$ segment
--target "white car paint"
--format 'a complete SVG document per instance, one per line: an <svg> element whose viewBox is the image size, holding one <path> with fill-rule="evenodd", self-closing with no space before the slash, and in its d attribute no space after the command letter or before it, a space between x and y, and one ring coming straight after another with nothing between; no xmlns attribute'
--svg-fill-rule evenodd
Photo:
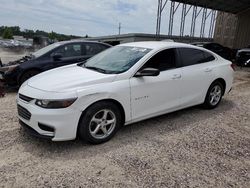
<svg viewBox="0 0 250 188"><path fill-rule="evenodd" d="M122 46L128 46L148 48L153 49L127 71L119 74L104 74L75 65L71 65L51 70L38 75L25 82L20 88L18 93L29 97L34 98L31 102L27 102L17 97L17 103L29 111L32 115L30 120L26 120L19 115L19 119L27 125L31 127L41 135L46 135L53 136L53 141L58 141L71 140L76 138L78 123L83 111L87 109L90 105L100 100L111 99L120 103L124 110L125 114L125 124L130 124L145 119L191 106L203 103L208 89L212 82L218 78L224 79L226 83L225 93L228 93L232 86L233 78L233 72L230 62L217 55L212 52L202 48L186 44L171 42L139 42L119 45ZM165 49L172 48L179 48L181 47L197 49L209 52L215 57L214 61L201 64L173 69L161 72L159 76L155 77L134 77L135 73L141 68L144 63L157 53ZM35 104L35 99L49 99L53 100L68 99L71 98L78 98L70 107L62 109L45 109L40 107ZM55 129L53 133L41 130L38 126L38 121Z"/></svg>

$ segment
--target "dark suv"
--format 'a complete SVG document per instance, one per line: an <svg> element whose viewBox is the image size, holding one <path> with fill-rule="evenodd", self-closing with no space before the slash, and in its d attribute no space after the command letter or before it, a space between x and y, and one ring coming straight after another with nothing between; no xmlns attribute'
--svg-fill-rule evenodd
<svg viewBox="0 0 250 188"><path fill-rule="evenodd" d="M112 46L102 43L97 42L93 42L78 40L67 41L55 43L48 46L37 51L29 56L25 56L25 57L17 61L9 63L9 65L4 67L0 67L0 79L8 85L12 86L21 85L25 81L31 77L45 71L55 68L84 61L102 51Z"/></svg>
<svg viewBox="0 0 250 188"><path fill-rule="evenodd" d="M205 48L214 52L215 53L228 60L232 60L234 57L234 53L230 48L226 47L223 46L217 43L209 42L198 42L196 43L191 43L194 45Z"/></svg>
<svg viewBox="0 0 250 188"><path fill-rule="evenodd" d="M245 48L238 50L237 54L236 55L236 64L239 66L246 66L250 67L250 45L246 48Z"/></svg>

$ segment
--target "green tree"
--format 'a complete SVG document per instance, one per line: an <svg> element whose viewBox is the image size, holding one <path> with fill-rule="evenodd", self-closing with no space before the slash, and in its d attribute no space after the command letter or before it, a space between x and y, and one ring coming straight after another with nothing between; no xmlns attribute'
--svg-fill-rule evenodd
<svg viewBox="0 0 250 188"><path fill-rule="evenodd" d="M11 29L6 27L3 33L2 37L5 39L13 39L13 34Z"/></svg>
<svg viewBox="0 0 250 188"><path fill-rule="evenodd" d="M56 33L52 31L52 32L48 34L48 37L53 40L57 38Z"/></svg>

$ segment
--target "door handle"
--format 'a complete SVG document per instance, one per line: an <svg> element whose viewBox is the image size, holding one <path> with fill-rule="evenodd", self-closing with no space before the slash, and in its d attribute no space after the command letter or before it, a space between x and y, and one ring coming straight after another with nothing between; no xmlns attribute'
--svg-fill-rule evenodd
<svg viewBox="0 0 250 188"><path fill-rule="evenodd" d="M172 79L180 79L181 78L181 74L174 74L172 77Z"/></svg>
<svg viewBox="0 0 250 188"><path fill-rule="evenodd" d="M207 72L211 72L212 70L212 68L207 68L203 71Z"/></svg>

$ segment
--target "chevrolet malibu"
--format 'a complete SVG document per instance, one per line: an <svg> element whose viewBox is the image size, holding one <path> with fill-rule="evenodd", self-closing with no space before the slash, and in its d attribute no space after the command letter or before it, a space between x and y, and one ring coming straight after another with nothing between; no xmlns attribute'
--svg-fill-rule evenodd
<svg viewBox="0 0 250 188"><path fill-rule="evenodd" d="M146 119L192 106L202 104L205 108L212 109L218 106L224 94L228 93L231 89L233 80L233 67L231 62L206 49L186 44L171 42L139 42L119 45L109 49L97 55L83 63L66 66L45 72L34 77L26 81L19 90L17 100L18 115L21 124L29 133L39 137L50 139L54 141L62 141L75 139L78 136L88 142L95 144L105 142L112 138L122 125L126 125Z"/></svg>

